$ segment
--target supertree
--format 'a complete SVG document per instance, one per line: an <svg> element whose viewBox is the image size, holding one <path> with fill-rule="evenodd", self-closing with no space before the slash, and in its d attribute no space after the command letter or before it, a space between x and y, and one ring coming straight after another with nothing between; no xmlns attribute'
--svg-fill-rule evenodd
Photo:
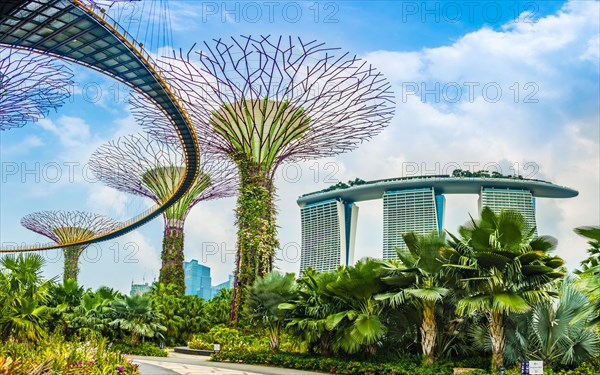
<svg viewBox="0 0 600 375"><path fill-rule="evenodd" d="M92 154L89 163L90 168L96 177L105 184L121 191L149 198L159 204L170 197L185 173L183 153L176 146L159 141L146 134L124 136L117 140L101 146ZM184 226L186 218L191 209L199 202L233 195L237 187L237 176L235 168L226 158L204 154L201 159L199 174L194 184L180 200L163 213L164 223L163 249L161 255L162 264L159 279L160 283L176 285L179 291L185 292L183 263L184 259Z"/></svg>
<svg viewBox="0 0 600 375"><path fill-rule="evenodd" d="M79 272L79 258L81 254L89 245L68 246L69 243L84 241L90 239L99 234L107 233L116 228L121 224L108 217L93 213L78 211L42 211L27 215L21 219L21 223L24 227L49 238L58 244L63 244L67 245L63 248L64 262L63 280L72 279L77 280Z"/></svg>
<svg viewBox="0 0 600 375"><path fill-rule="evenodd" d="M70 88L73 84L71 71L65 65L57 64L55 59L27 51L5 48L0 45L0 131L23 126L29 122L36 121L46 116L50 110L62 106L70 94Z"/></svg>
<svg viewBox="0 0 600 375"><path fill-rule="evenodd" d="M277 167L283 162L331 156L354 149L360 143L379 133L390 121L394 113L393 95L388 81L368 63L348 53L340 53L337 48L329 48L315 41L305 42L298 38L241 36L228 42L220 39L204 43L204 49L193 53L195 46L185 54L181 51L160 60L163 73L177 90L193 120L201 145L205 151L225 154L238 165L241 180L236 215L238 230L236 281L231 320L234 325L238 322L247 287L257 278L273 270L272 260L277 246L273 180ZM132 99L134 115L153 136L168 141L176 141L175 136L159 113Z"/></svg>

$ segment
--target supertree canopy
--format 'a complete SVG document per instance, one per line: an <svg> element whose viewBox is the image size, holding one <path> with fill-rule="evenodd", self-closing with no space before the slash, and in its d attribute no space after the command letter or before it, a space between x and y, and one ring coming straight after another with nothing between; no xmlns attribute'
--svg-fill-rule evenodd
<svg viewBox="0 0 600 375"><path fill-rule="evenodd" d="M185 54L180 51L160 61L164 74L177 90L194 123L203 150L227 155L236 163L240 171L241 182L236 215L238 230L236 286L232 311L232 322L237 323L247 287L258 277L272 271L272 260L278 243L276 239L273 177L277 167L281 162L329 156L352 150L359 144L377 134L388 124L394 113L393 95L388 81L368 63L354 56L314 41L305 42L298 38L242 36L236 39L205 42L202 50ZM176 141L175 135L160 115L138 101L133 100L134 114L146 129L156 137L170 141Z"/></svg>
<svg viewBox="0 0 600 375"><path fill-rule="evenodd" d="M77 211L43 211L30 214L21 219L21 223L24 227L49 238L58 244L66 244L83 241L90 239L99 234L104 234L118 227L119 223L108 217L92 213ZM64 262L63 280L72 279L77 280L79 269L79 257L88 245L81 245L77 246L63 247Z"/></svg>
<svg viewBox="0 0 600 375"><path fill-rule="evenodd" d="M159 141L147 135L130 135L101 146L92 154L89 164L92 171L98 179L108 185L121 191L150 198L159 204L170 197L184 175L185 165L182 151L175 146ZM164 212L164 229L163 248L161 256L162 264L159 281L165 284L175 284L182 293L185 289L183 268L184 254L184 228L185 220L192 207L199 202L233 195L237 188L237 174L234 166L225 158L203 154L200 169L196 181L180 200Z"/></svg>
<svg viewBox="0 0 600 375"><path fill-rule="evenodd" d="M29 122L36 121L46 116L51 109L56 109L64 104L65 100L69 97L71 88L73 84L71 71L64 65L57 64L53 58L26 51L0 47L0 131L23 126Z"/></svg>

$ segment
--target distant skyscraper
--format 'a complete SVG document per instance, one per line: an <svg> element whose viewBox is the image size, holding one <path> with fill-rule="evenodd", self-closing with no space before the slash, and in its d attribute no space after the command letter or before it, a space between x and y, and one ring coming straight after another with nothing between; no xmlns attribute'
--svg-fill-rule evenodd
<svg viewBox="0 0 600 375"><path fill-rule="evenodd" d="M477 194L479 198L479 209L487 205L494 211L513 209L522 213L530 226L536 225L535 213L536 205L536 197L545 198L568 198L578 196L578 191L541 180L531 180L509 176L482 176L470 177L441 175L389 178L383 180L352 182L306 194L298 198L297 202L301 209L302 237L300 273L309 266L321 271L333 270L340 265L353 265L354 247L358 209L355 202L383 199L383 259L393 259L397 257L395 248L406 248L402 235L412 232L425 235L435 232L442 233L444 229L445 194Z"/></svg>
<svg viewBox="0 0 600 375"><path fill-rule="evenodd" d="M206 266L199 264L197 260L193 260L189 262L184 262L184 271L186 291L186 295L195 295L204 299L208 301L211 297L211 281L210 268Z"/></svg>
<svg viewBox="0 0 600 375"><path fill-rule="evenodd" d="M383 259L397 259L396 248L406 249L402 235L412 232L423 235L432 233L434 231L441 233L443 226L443 221L445 201L445 197L440 194L436 195L434 188L422 188L418 189L413 189L390 191L386 191L383 196L384 225L383 240Z"/></svg>
<svg viewBox="0 0 600 375"><path fill-rule="evenodd" d="M482 188L480 194L478 203L480 212L485 205L492 209L495 213L499 213L502 209L506 210L510 209L518 211L523 215L530 228L536 226L535 208L535 198L529 190L490 188Z"/></svg>
<svg viewBox="0 0 600 375"><path fill-rule="evenodd" d="M352 203L348 203L338 200L327 200L306 205L301 210L302 232L302 249L300 271L310 267L320 271L327 271L336 269L340 265L347 265L353 263L358 207Z"/></svg>
<svg viewBox="0 0 600 375"><path fill-rule="evenodd" d="M151 290L151 286L147 283L141 284L134 284L132 281L130 292L130 296L142 295L150 291Z"/></svg>
<svg viewBox="0 0 600 375"><path fill-rule="evenodd" d="M220 284L211 287L211 298L214 298L221 289L232 289L234 286L234 277L231 273L228 277L228 280Z"/></svg>

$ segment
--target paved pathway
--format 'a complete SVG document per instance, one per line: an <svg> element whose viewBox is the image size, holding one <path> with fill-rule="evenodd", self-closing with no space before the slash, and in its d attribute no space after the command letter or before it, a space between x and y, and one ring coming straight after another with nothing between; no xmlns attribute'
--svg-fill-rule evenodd
<svg viewBox="0 0 600 375"><path fill-rule="evenodd" d="M152 365L148 363L135 361L135 363L139 365L140 374L143 375L178 375L180 374L176 372L165 368L154 365Z"/></svg>
<svg viewBox="0 0 600 375"><path fill-rule="evenodd" d="M168 358L132 356L132 362L140 364L140 375L173 375L177 374L186 375L324 375L321 373L309 372L290 369L274 368L270 367L208 361L208 357L181 354L170 351Z"/></svg>

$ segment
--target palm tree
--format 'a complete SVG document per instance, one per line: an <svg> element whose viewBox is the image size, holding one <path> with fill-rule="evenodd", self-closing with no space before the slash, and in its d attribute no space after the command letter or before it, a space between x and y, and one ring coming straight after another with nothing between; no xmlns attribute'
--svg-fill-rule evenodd
<svg viewBox="0 0 600 375"><path fill-rule="evenodd" d="M384 306L382 302L375 299L375 296L381 292L382 286L379 276L380 263L372 259L357 262L354 267L340 267L336 272L336 278L326 285L325 294L334 301L339 312L328 316L326 322L327 329L333 332L333 349L351 354L357 353L364 347L370 355L376 354L377 347L387 330L380 317Z"/></svg>
<svg viewBox="0 0 600 375"><path fill-rule="evenodd" d="M115 301L113 305L117 318L110 323L111 326L118 327L123 330L131 333L131 345L136 346L141 338L146 337L162 336L162 332L166 331L166 327L158 323L162 318L161 314L153 309L151 305L151 301L150 297L142 295L137 295L132 297L126 296L122 299Z"/></svg>
<svg viewBox="0 0 600 375"><path fill-rule="evenodd" d="M78 282L74 279L68 279L63 281L63 283L54 285L52 289L52 301L50 301L50 306L58 306L64 304L70 307L74 307L79 305L85 291L83 287L78 285Z"/></svg>
<svg viewBox="0 0 600 375"><path fill-rule="evenodd" d="M547 301L536 304L531 312L530 329L530 358L542 360L548 364L577 365L596 356L600 351L600 342L597 331L588 325L594 314L587 308L589 301L586 295L578 290L573 286L575 281L573 277L568 277L563 281L558 301L554 302Z"/></svg>
<svg viewBox="0 0 600 375"><path fill-rule="evenodd" d="M582 271L574 271L581 276L577 283L580 288L585 291L591 301L589 309L597 316L589 323L595 325L600 325L600 227L596 226L589 226L576 228L575 232L580 235L589 239L588 243L590 247L588 250L588 258L581 262Z"/></svg>
<svg viewBox="0 0 600 375"><path fill-rule="evenodd" d="M194 295L187 296L183 296L182 301L181 309L179 313L184 319L181 329L178 336L182 342L188 342L196 333L208 331L209 328L208 319L205 309L206 304L202 298Z"/></svg>
<svg viewBox="0 0 600 375"><path fill-rule="evenodd" d="M111 321L115 318L115 313L112 305L115 300L112 294L108 293L103 289L95 292L88 292L83 295L79 306L75 307L72 312L66 314L68 324L72 328L83 334L93 336L105 335L109 329Z"/></svg>
<svg viewBox="0 0 600 375"><path fill-rule="evenodd" d="M175 341L178 337L185 320L189 318L188 316L184 317L181 316L183 304L182 297L179 288L176 284L172 284L155 283L149 295L152 301L152 307L161 314L161 318L160 322L166 329L165 333L168 339L167 344L170 345L175 344Z"/></svg>
<svg viewBox="0 0 600 375"><path fill-rule="evenodd" d="M49 310L52 317L49 327L50 331L60 330L64 335L68 328L67 315L72 313L75 308L80 305L81 300L85 291L83 287L79 286L75 279L65 279L62 284L53 284L51 291L51 296L48 303Z"/></svg>
<svg viewBox="0 0 600 375"><path fill-rule="evenodd" d="M228 288L223 288L217 292L216 296L206 303L204 307L205 315L207 319L207 324L210 326L216 326L221 324L225 325L229 323L229 321L231 310L231 306L233 298L233 290Z"/></svg>
<svg viewBox="0 0 600 375"><path fill-rule="evenodd" d="M584 272L590 268L596 267L600 266L600 227L596 226L588 226L584 227L579 227L574 230L577 234L586 238L589 239L588 244L591 246L588 250L588 258L581 262L582 270ZM576 273L581 273L581 271L576 271Z"/></svg>
<svg viewBox="0 0 600 375"><path fill-rule="evenodd" d="M597 356L600 349L599 333L587 324L595 315L588 309L589 301L586 295L575 287L575 278L571 275L562 281L559 291L559 296L556 300L537 303L527 314L511 314L508 319L506 328L507 336L505 355L505 362L509 367L520 360L529 359L542 360L548 367L563 366L574 367ZM485 324L477 324L472 326L470 332L474 345L479 349L490 350L489 327Z"/></svg>
<svg viewBox="0 0 600 375"><path fill-rule="evenodd" d="M266 329L270 340L270 346L272 351L278 351L280 343L280 335L287 316L289 314L287 310L278 308L280 304L290 301L293 297L294 279L294 274L289 273L285 275L276 272L272 272L265 277L257 279L248 292L247 302L245 306L245 311L250 321L250 323L258 327Z"/></svg>
<svg viewBox="0 0 600 375"><path fill-rule="evenodd" d="M298 279L295 290L295 296L293 300L279 305L280 309L290 310L289 322L287 326L293 333L293 337L300 338L308 344L310 350L314 351L318 345L321 355L326 356L330 356L331 338L331 333L326 327L327 317L341 311L337 307L336 301L332 298L326 292L327 285L337 279L337 272L327 272L321 273L311 268L304 270L300 279Z"/></svg>
<svg viewBox="0 0 600 375"><path fill-rule="evenodd" d="M509 314L529 312L534 304L549 300L556 293L549 291L553 281L564 278L562 270L564 262L561 258L548 255L557 242L549 237L540 237L534 238L535 228L529 228L522 214L516 211L508 210L496 214L488 207L484 207L479 222L472 218L470 223L459 228L460 239L452 235L454 249L444 249L443 254L448 267L460 277L466 297L459 300L457 310L458 314L483 313L486 317L490 327L490 336L492 348L492 369L496 370L503 367L506 338L505 334L506 320Z"/></svg>
<svg viewBox="0 0 600 375"><path fill-rule="evenodd" d="M107 286L100 286L94 293L104 299L107 299L113 301L119 299L121 299L125 296L119 292L119 291Z"/></svg>
<svg viewBox="0 0 600 375"><path fill-rule="evenodd" d="M35 254L19 255L18 257L6 256L0 260L0 337L4 340L11 338L22 341L36 341L45 335L47 322L49 317L47 305L54 280L43 280L41 270L46 261L39 255Z"/></svg>
<svg viewBox="0 0 600 375"><path fill-rule="evenodd" d="M440 301L449 293L449 289L445 288L445 279L443 273L443 264L441 260L441 252L447 245L444 237L434 232L427 236L418 235L413 232L402 236L408 249L396 249L399 261L394 260L384 261L382 268L383 275L382 282L393 287L391 291L378 295L376 299L385 301L395 308L409 300L417 305L422 314L420 331L423 356L425 365L433 364L435 357L435 347L437 335L436 304Z"/></svg>

